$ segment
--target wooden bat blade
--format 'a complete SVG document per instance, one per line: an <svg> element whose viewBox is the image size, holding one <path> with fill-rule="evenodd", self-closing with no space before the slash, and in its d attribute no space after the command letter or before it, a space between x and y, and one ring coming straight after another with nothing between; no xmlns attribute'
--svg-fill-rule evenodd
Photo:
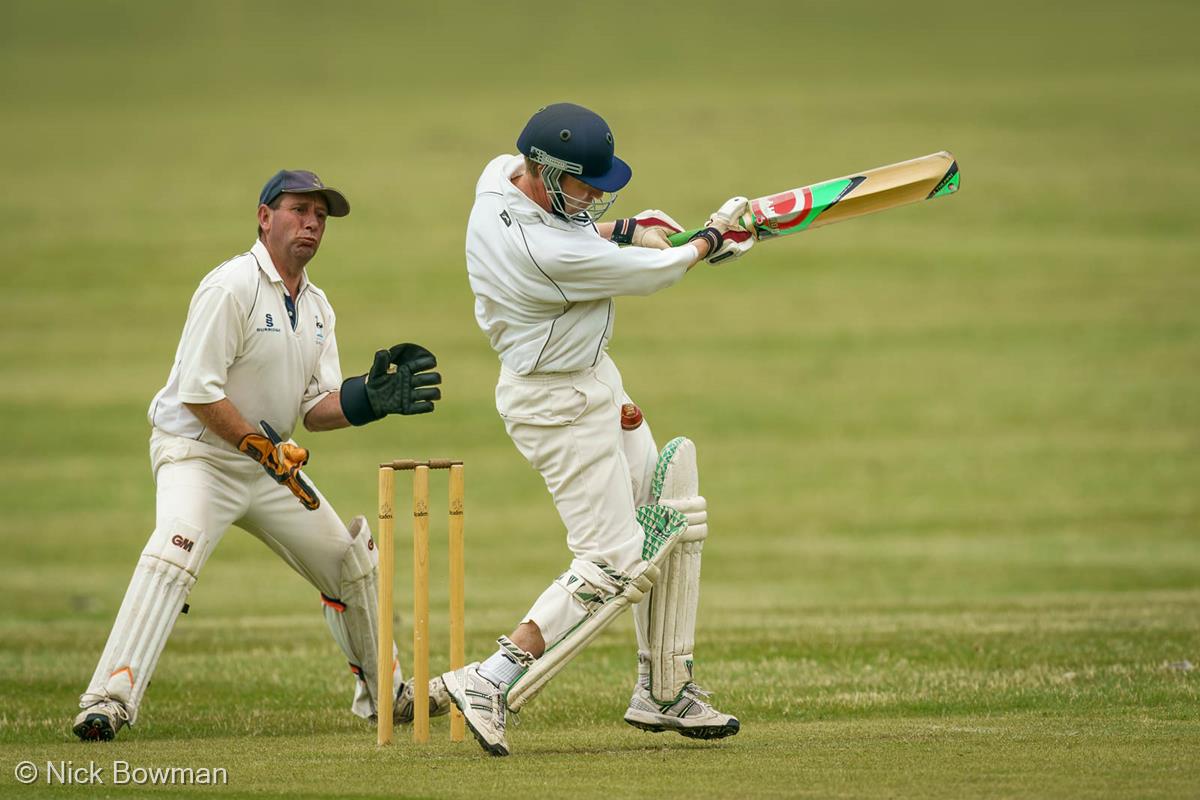
<svg viewBox="0 0 1200 800"><path fill-rule="evenodd" d="M780 213L779 195L752 202L756 225L768 229L771 235L785 235L908 204L957 191L959 184L959 176L955 159L949 152L943 152L867 171L859 175L848 176L811 187L812 209L806 214Z"/></svg>
<svg viewBox="0 0 1200 800"><path fill-rule="evenodd" d="M756 236L761 240L790 234L956 192L960 184L960 176L955 158L950 152L942 152L751 200ZM687 241L696 231L686 231L669 237L673 246Z"/></svg>

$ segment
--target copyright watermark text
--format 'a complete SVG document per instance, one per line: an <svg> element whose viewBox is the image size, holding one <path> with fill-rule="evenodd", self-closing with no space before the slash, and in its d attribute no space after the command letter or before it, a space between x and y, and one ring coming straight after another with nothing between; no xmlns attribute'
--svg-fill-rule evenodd
<svg viewBox="0 0 1200 800"><path fill-rule="evenodd" d="M224 767L136 766L122 760L101 763L96 761L78 762L67 760L37 762L26 760L15 764L14 776L19 783L27 785L35 784L58 785L136 785L176 785L183 786L228 784L228 772Z"/></svg>

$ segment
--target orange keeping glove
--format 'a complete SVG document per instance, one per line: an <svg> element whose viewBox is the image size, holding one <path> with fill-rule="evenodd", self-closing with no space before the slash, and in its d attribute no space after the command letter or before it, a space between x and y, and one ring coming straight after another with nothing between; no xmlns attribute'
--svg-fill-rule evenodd
<svg viewBox="0 0 1200 800"><path fill-rule="evenodd" d="M246 434L239 443L238 449L260 463L268 474L277 482L288 487L307 509L314 510L319 507L320 501L312 487L306 482L299 470L308 462L309 454L308 450L292 443L283 441L267 422L262 420L261 424L267 436L254 433Z"/></svg>

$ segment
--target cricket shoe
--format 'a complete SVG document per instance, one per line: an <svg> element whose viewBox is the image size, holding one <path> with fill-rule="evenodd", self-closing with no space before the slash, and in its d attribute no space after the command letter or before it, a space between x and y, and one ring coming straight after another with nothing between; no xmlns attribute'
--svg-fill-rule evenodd
<svg viewBox="0 0 1200 800"><path fill-rule="evenodd" d="M112 741L116 736L117 732L129 722L129 713L121 702L103 697L92 695L80 703L82 710L75 718L72 729L73 733L82 741Z"/></svg>
<svg viewBox="0 0 1200 800"><path fill-rule="evenodd" d="M428 680L428 705L430 718L444 715L448 713L452 705L444 680L440 676ZM393 720L395 724L411 724L414 717L414 690L412 681L408 681L401 686L393 707Z"/></svg>
<svg viewBox="0 0 1200 800"><path fill-rule="evenodd" d="M642 730L653 732L673 731L685 737L701 739L718 739L737 734L740 729L740 721L736 718L718 711L706 700L711 694L690 681L684 688L677 700L664 704L656 701L652 696L648 687L639 681L636 686L624 718L627 723Z"/></svg>
<svg viewBox="0 0 1200 800"><path fill-rule="evenodd" d="M505 689L494 684L479 674L480 662L475 662L455 671L444 673L442 678L451 700L463 714L466 724L483 749L493 756L506 756L510 753L505 734L507 711Z"/></svg>

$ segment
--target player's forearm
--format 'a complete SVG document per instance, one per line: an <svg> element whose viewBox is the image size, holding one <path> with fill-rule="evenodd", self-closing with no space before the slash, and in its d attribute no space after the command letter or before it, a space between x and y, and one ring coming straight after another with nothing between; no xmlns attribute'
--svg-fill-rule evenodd
<svg viewBox="0 0 1200 800"><path fill-rule="evenodd" d="M347 427L351 424L342 409L340 391L333 391L320 400L305 416L303 421L306 429L312 432L334 430Z"/></svg>
<svg viewBox="0 0 1200 800"><path fill-rule="evenodd" d="M710 247L707 241L699 239L691 243L696 254L691 263L687 265L686 269L690 270L692 266L705 258L709 253ZM596 227L597 231L602 238L608 239L612 239L614 231L618 223L614 222L597 223Z"/></svg>
<svg viewBox="0 0 1200 800"><path fill-rule="evenodd" d="M686 273L699 259L699 250L693 242L683 246L666 250L636 247L626 248L620 251L621 263L614 263L612 267L611 296L646 296L670 287L680 281Z"/></svg>
<svg viewBox="0 0 1200 800"><path fill-rule="evenodd" d="M687 270L689 270L698 263L704 259L709 255L711 248L709 242L704 239L696 239L682 246L692 246L697 255L687 266Z"/></svg>
<svg viewBox="0 0 1200 800"><path fill-rule="evenodd" d="M184 403L188 410L210 430L236 448L247 434L259 433L244 417L233 403L227 397L213 403L204 404Z"/></svg>

